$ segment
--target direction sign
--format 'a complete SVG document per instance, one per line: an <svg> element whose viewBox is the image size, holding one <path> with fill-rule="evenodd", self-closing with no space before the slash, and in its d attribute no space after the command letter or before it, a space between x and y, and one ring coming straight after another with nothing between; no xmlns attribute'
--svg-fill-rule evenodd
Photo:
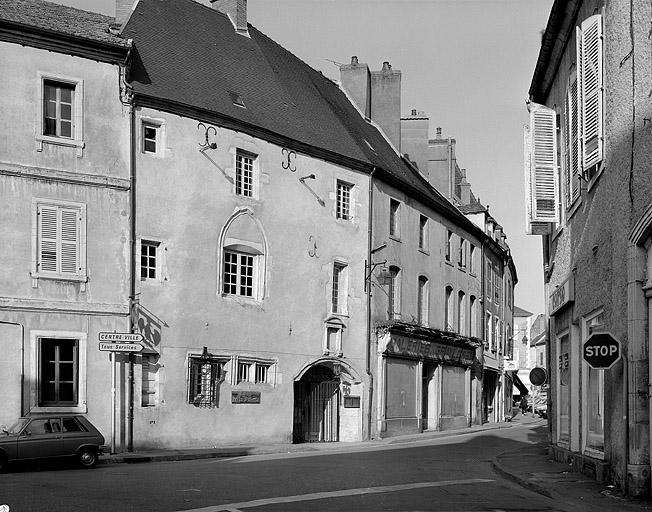
<svg viewBox="0 0 652 512"><path fill-rule="evenodd" d="M127 333L105 332L99 332L99 342L123 343L139 342L143 340L143 335L138 333Z"/></svg>
<svg viewBox="0 0 652 512"><path fill-rule="evenodd" d="M583 358L593 369L609 369L621 358L621 342L609 332L597 332L590 335L583 345Z"/></svg>
<svg viewBox="0 0 652 512"><path fill-rule="evenodd" d="M99 351L122 352L126 352L137 353L142 351L144 347L141 343L120 343L100 342L99 345Z"/></svg>

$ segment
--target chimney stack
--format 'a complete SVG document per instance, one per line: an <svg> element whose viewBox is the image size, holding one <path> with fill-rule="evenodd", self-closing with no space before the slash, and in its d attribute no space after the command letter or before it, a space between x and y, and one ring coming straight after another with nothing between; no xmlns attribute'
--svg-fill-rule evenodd
<svg viewBox="0 0 652 512"><path fill-rule="evenodd" d="M228 16L237 32L243 35L248 35L247 14L247 0L210 0L212 8Z"/></svg>
<svg viewBox="0 0 652 512"><path fill-rule="evenodd" d="M383 131L387 137L397 150L401 151L401 72L392 70L392 67L389 62L385 61L380 71L375 71L371 73L371 118Z"/></svg>
<svg viewBox="0 0 652 512"><path fill-rule="evenodd" d="M136 2L136 0L115 0L115 25L111 25L120 29L128 19L131 13Z"/></svg>
<svg viewBox="0 0 652 512"><path fill-rule="evenodd" d="M340 79L341 85L351 99L355 106L359 109L366 119L370 119L371 111L371 84L370 73L368 65L364 63L359 63L357 56L352 56L350 65L344 65L340 66Z"/></svg>

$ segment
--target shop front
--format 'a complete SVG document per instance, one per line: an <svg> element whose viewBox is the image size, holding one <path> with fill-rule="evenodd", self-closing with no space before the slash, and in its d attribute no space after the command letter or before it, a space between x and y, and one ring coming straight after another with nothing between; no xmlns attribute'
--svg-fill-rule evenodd
<svg viewBox="0 0 652 512"><path fill-rule="evenodd" d="M473 402L471 381L472 369L478 343L470 339L453 333L402 323L394 323L377 327L378 380L379 384L378 403L378 431L380 438L432 430L445 430L468 427L471 423Z"/></svg>

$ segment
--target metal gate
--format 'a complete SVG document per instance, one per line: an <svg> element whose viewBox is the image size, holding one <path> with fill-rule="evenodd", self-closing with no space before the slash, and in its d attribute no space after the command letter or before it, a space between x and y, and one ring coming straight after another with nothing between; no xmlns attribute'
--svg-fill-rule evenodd
<svg viewBox="0 0 652 512"><path fill-rule="evenodd" d="M295 423L298 419L297 429L300 432L295 432L295 439L300 442L334 442L339 441L339 420L340 398L339 382L335 381L328 382L298 382L295 386L295 403L297 407L295 411Z"/></svg>

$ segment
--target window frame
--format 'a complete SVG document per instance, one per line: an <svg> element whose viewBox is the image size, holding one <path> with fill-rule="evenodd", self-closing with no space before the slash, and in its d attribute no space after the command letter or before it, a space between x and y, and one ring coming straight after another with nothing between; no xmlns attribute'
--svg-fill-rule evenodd
<svg viewBox="0 0 652 512"><path fill-rule="evenodd" d="M454 310L454 290L452 286L448 285L445 289L444 316L444 331L455 332L454 321L455 321Z"/></svg>
<svg viewBox="0 0 652 512"><path fill-rule="evenodd" d="M453 244L453 233L451 230L447 230L446 236L445 247L445 262L452 264Z"/></svg>
<svg viewBox="0 0 652 512"><path fill-rule="evenodd" d="M429 326L429 279L423 275L418 276L417 297L417 324L424 326Z"/></svg>
<svg viewBox="0 0 652 512"><path fill-rule="evenodd" d="M242 250L241 245L237 249L232 246L225 246L222 252L222 267L221 271L222 275L221 290L223 296L237 297L245 299L259 300L259 267L261 255L250 250ZM242 258L251 258L251 263L247 267L251 269L251 276L242 273ZM227 265L236 265L236 270L235 274L231 273L228 274L235 276L235 282L227 281ZM227 261L227 255L235 255L238 262ZM251 284L242 284L242 278L250 278ZM251 289L251 294L241 293L243 287ZM234 287L238 290L236 293L226 290L227 286Z"/></svg>
<svg viewBox="0 0 652 512"><path fill-rule="evenodd" d="M331 281L331 306L330 310L332 314L348 316L348 296L349 274L348 276L349 265L341 261L337 260L333 262Z"/></svg>
<svg viewBox="0 0 652 512"><path fill-rule="evenodd" d="M235 150L234 161L234 172L233 191L236 196L249 199L255 199L258 197L257 186L257 177L258 155L239 148ZM246 166L242 165L246 158L250 163Z"/></svg>
<svg viewBox="0 0 652 512"><path fill-rule="evenodd" d="M354 185L339 179L336 179L336 190L335 213L336 219L344 221L352 221L354 217L353 208L353 195Z"/></svg>
<svg viewBox="0 0 652 512"><path fill-rule="evenodd" d="M87 333L78 331L57 331L31 330L30 335L29 399L31 412L62 413L87 413L87 345L88 337ZM77 379L76 401L69 404L54 405L50 404L42 404L40 396L41 354L41 340L73 339L77 341L76 355Z"/></svg>
<svg viewBox="0 0 652 512"><path fill-rule="evenodd" d="M155 240L140 238L139 243L140 279L142 281L157 282L161 282L161 242ZM154 262L153 267L147 266L148 271L153 269L154 272L154 276L143 276L143 260L145 257L149 260L153 258ZM145 255L143 253L144 246L154 249L154 254L153 256L149 254Z"/></svg>
<svg viewBox="0 0 652 512"><path fill-rule="evenodd" d="M388 315L388 320L400 320L401 294L401 287L400 283L401 269L395 265L391 265L389 268L390 277L388 279L388 307L387 311Z"/></svg>
<svg viewBox="0 0 652 512"><path fill-rule="evenodd" d="M157 157L161 157L164 155L165 141L165 122L163 119L146 116L140 116L140 149L142 154ZM146 129L154 129L155 131L154 145L155 145L154 151L148 151L146 143L149 137L146 137Z"/></svg>
<svg viewBox="0 0 652 512"><path fill-rule="evenodd" d="M390 198L389 211L389 236L397 240L400 240L401 232L400 228L401 220L401 202L393 198Z"/></svg>
<svg viewBox="0 0 652 512"><path fill-rule="evenodd" d="M49 279L82 282L81 290L85 292L85 284L87 280L87 247L86 204L41 198L32 198L32 258L30 274L32 278L32 287L37 288L39 279ZM73 272L61 271L61 263L65 258L61 251L64 244L63 221L64 212L74 212L77 217L75 221L76 229L75 254L77 271ZM42 244L43 238L54 240L56 246L55 250L56 270L42 270ZM42 213L46 209L56 209L56 236L52 239L52 237L44 237L42 233Z"/></svg>
<svg viewBox="0 0 652 512"><path fill-rule="evenodd" d="M34 104L38 106L36 110L36 123L35 138L37 142L37 151L42 152L44 144L49 144L76 148L78 157L83 157L84 141L84 125L83 121L84 101L84 80L74 77L37 71L37 78L39 85L37 89L37 97ZM64 137L57 135L46 134L45 123L45 93L47 84L58 84L72 90L71 124L71 137Z"/></svg>
<svg viewBox="0 0 652 512"><path fill-rule="evenodd" d="M427 216L420 214L419 219L419 242L418 249L428 254L429 248L429 220Z"/></svg>

